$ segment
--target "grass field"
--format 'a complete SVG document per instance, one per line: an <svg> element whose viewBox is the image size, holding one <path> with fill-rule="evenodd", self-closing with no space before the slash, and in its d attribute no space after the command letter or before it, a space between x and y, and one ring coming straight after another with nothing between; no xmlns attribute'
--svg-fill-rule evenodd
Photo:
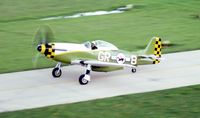
<svg viewBox="0 0 200 118"><path fill-rule="evenodd" d="M156 0L152 1L144 0L139 1L135 0L129 0L125 1L117 0L104 0L98 1L88 0L80 1L82 0L53 1L47 0L39 1L33 4L34 1L17 0L15 1L0 1L0 10L2 14L0 14L1 19L0 20L0 52L1 56L0 61L0 73L1 73L33 69L32 60L34 53L33 47L32 45L34 33L39 26L45 24L49 24L54 30L58 41L71 42L75 42L80 43L89 40L102 39L113 43L117 46L122 49L133 51L144 48L147 43L152 36L159 36L163 38L163 40L169 40L178 46L164 50L164 52L172 52L190 50L199 49L200 42L199 41L200 35L199 31L200 27L200 19L194 16L200 14L200 10L199 7L200 1L193 0L189 1L185 0L172 0L174 1ZM41 21L37 19L49 16L64 15L68 15L80 12L102 10L110 10L120 6L126 5L131 4L135 5L135 8L122 14L118 14L99 16L84 17L75 19L64 19L48 21ZM41 58L38 68L49 67L55 65L55 63L47 59Z"/></svg>
<svg viewBox="0 0 200 118"><path fill-rule="evenodd" d="M2 118L23 118L21 117L30 118L86 118L103 118L101 117L110 118L166 118L198 118L200 114L200 110L199 108L200 104L199 100L200 94L200 85L182 88L167 90L156 92L129 95L127 96L122 96L97 100L90 101L64 105L59 105L41 108L28 110L19 111L13 112L1 113L0 116Z"/></svg>

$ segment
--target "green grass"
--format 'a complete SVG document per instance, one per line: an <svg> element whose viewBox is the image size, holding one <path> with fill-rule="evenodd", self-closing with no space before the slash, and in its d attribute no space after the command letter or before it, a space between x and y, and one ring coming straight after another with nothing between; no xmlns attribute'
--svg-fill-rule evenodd
<svg viewBox="0 0 200 118"><path fill-rule="evenodd" d="M109 1L104 0L100 1L84 0L64 0L57 2L59 1L44 0L35 2L35 1L18 0L12 1L1 0L0 3L0 10L1 12L0 17L1 17L0 21L3 22L10 22L27 20L36 19L45 17L49 16L66 15L67 15L79 12L105 9L109 9L118 7L119 5L123 5L128 2L117 0L107 0Z"/></svg>
<svg viewBox="0 0 200 118"><path fill-rule="evenodd" d="M33 69L32 60L36 50L33 50L32 41L33 43L33 37L37 28L41 25L48 24L54 29L58 41L67 42L72 42L81 43L88 40L102 39L113 43L121 49L132 51L138 50L144 48L151 37L155 36L159 36L164 40L169 40L178 46L166 49L164 52L173 52L191 50L199 49L200 41L199 43L200 35L199 31L200 27L200 19L194 17L200 13L199 7L200 1L194 0L186 1L188 0L175 0L171 1L161 0L153 0L155 1L143 0L139 1L135 0L129 0L125 1L117 0L103 0L99 1L87 0L82 1L80 0L53 1L47 0L35 2L22 0L10 1L4 1L6 0L0 2L0 10L2 14L0 14L0 52L1 56L0 61L0 73L26 70ZM109 10L117 7L118 6L122 6L130 3L137 6L131 10L121 14L85 17L73 19L64 19L48 21L41 21L37 19L48 16L65 15L73 14L79 12L101 10ZM38 68L50 67L55 65L55 62L41 57Z"/></svg>
<svg viewBox="0 0 200 118"><path fill-rule="evenodd" d="M26 110L11 112L1 113L0 116L2 118L23 118L21 117L30 118L86 118L103 118L101 117L110 118L134 118L132 117L139 118L179 118L198 118L200 113L200 104L199 100L200 96L200 85L195 85L197 86L193 86L175 89L159 91L155 92L136 94L116 97L103 99L95 100L84 102L70 104L53 106L41 108Z"/></svg>

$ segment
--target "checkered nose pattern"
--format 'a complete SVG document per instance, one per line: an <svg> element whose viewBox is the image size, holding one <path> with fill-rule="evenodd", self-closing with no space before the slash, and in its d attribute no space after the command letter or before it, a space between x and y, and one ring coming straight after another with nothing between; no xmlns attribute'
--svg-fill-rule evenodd
<svg viewBox="0 0 200 118"><path fill-rule="evenodd" d="M42 45L38 45L37 50L41 53L45 55L46 57L50 58L54 58L55 54L55 47L54 49L55 45L53 44L40 44Z"/></svg>

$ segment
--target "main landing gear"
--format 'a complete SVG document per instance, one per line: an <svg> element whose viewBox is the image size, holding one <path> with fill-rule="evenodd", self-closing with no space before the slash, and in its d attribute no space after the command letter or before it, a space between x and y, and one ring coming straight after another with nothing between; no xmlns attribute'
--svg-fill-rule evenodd
<svg viewBox="0 0 200 118"><path fill-rule="evenodd" d="M90 82L90 77L91 65L87 64L86 66L86 70L85 74L82 74L79 78L79 82L81 85L85 85L88 84L89 80Z"/></svg>
<svg viewBox="0 0 200 118"><path fill-rule="evenodd" d="M91 65L87 64L83 64L83 66L86 66L86 72L79 77L79 82L81 85L85 85L89 83L90 79ZM59 62L54 68L52 71L52 76L56 78L58 78L62 75L61 64L63 64Z"/></svg>
<svg viewBox="0 0 200 118"><path fill-rule="evenodd" d="M58 78L62 75L61 64L63 64L59 62L52 71L52 76L56 78Z"/></svg>

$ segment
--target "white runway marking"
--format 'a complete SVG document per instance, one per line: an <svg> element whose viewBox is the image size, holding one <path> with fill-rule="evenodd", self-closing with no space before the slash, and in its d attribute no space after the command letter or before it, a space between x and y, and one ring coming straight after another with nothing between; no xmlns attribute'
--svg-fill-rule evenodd
<svg viewBox="0 0 200 118"><path fill-rule="evenodd" d="M165 60L157 65L139 66L136 73L132 74L130 69L126 68L125 70L107 73L101 73L93 72L91 73L92 77L91 76L92 81L88 85L84 86L79 85L78 78L85 70L83 67L77 66L71 66L62 68L64 73L60 79L54 79L51 75L52 69L45 69L29 71L4 74L0 74L0 112L11 111L32 108L53 105L66 103L70 103L89 100L95 99L115 96L136 93L146 92L166 89L192 85L200 84L200 50L198 51L194 51L178 53L164 55Z"/></svg>

